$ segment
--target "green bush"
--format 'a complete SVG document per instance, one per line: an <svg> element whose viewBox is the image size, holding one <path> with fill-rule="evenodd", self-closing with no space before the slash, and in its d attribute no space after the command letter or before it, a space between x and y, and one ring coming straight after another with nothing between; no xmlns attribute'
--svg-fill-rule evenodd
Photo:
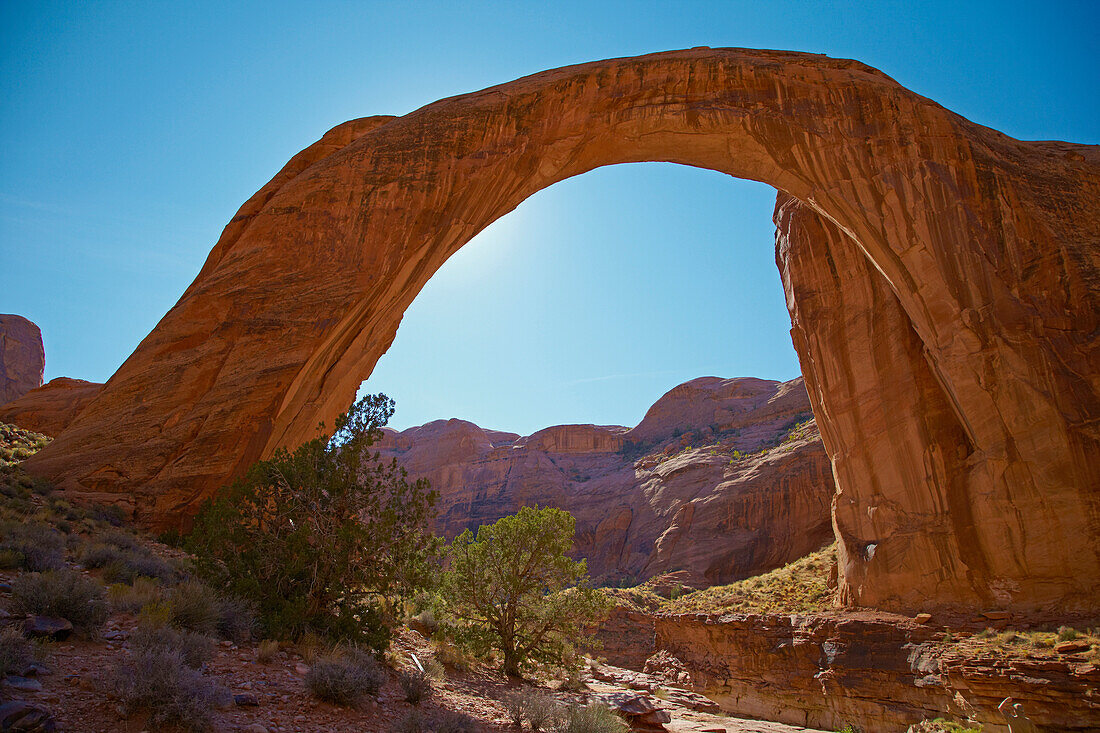
<svg viewBox="0 0 1100 733"><path fill-rule="evenodd" d="M41 573L31 573L19 576L12 583L12 606L17 612L58 617L68 620L76 629L89 634L99 629L106 620L108 613L105 589L100 583L73 570L63 569Z"/></svg>
<svg viewBox="0 0 1100 733"><path fill-rule="evenodd" d="M606 613L608 602L588 585L586 561L569 559L575 530L575 518L560 509L524 507L515 515L502 518L492 525L481 525L475 537L468 529L456 538L449 549L450 567L443 577L445 611L457 621L448 631L476 651L500 650L506 675L516 676L534 661L561 666L569 662L573 641L581 637L583 628L593 625Z"/></svg>
<svg viewBox="0 0 1100 733"><path fill-rule="evenodd" d="M355 706L365 695L376 696L386 679L386 673L372 654L354 649L350 649L339 654L318 658L311 666L305 678L306 685L315 696L322 700L344 706Z"/></svg>
<svg viewBox="0 0 1100 733"><path fill-rule="evenodd" d="M338 419L335 435L312 440L291 453L279 449L271 459L254 464L243 478L202 509L185 546L196 556L196 571L214 585L254 602L266 635L293 639L310 630L382 649L387 645L396 602L430 580L437 541L427 530L436 497L424 481L410 483L395 462L383 463L368 451L393 411L393 403L383 395L365 397Z"/></svg>

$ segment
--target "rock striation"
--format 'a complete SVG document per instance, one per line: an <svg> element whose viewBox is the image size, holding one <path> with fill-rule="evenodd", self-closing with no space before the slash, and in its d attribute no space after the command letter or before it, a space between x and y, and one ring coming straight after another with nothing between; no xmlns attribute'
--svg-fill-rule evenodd
<svg viewBox="0 0 1100 733"><path fill-rule="evenodd" d="M943 643L943 629L888 614L808 615L789 614L653 615L618 608L599 636L603 643L600 653L612 663L640 670L639 660L660 650L677 660L691 678L691 688L717 703L728 714L831 730L856 722L863 730L902 733L918 721L943 717L979 722L990 733L1011 733L997 705L1011 696L1041 730L1086 731L1100 727L1100 703L1094 694L1100 681L1100 668L1081 657L1037 658L999 653L962 654Z"/></svg>
<svg viewBox="0 0 1100 733"><path fill-rule="evenodd" d="M676 570L679 581L690 587L724 584L769 570L810 553L833 540L829 509L833 491L831 467L812 420L802 378L785 383L752 378L726 379L704 377L677 386L660 398L636 427L569 425L546 428L526 437L484 429L463 420L442 420L400 432L388 430L378 447L383 458L394 458L415 478L427 478L440 496L437 530L449 539L466 529L489 523L526 505L554 506L568 511L577 518L575 554L588 559L590 575L604 583L635 582Z"/></svg>
<svg viewBox="0 0 1100 733"><path fill-rule="evenodd" d="M69 377L58 377L12 401L0 406L0 422L13 424L28 430L55 437L70 424L79 412L93 400L103 388L103 384Z"/></svg>
<svg viewBox="0 0 1100 733"><path fill-rule="evenodd" d="M970 607L989 597L1015 612L1100 612L1100 338L1100 146L1020 141L963 119L860 62L790 52L699 48L564 67L437 102L399 118L370 117L341 124L294 158L230 222L196 279L87 408L25 468L53 479L74 499L114 501L151 527L180 526L210 494L258 458L312 436L320 419L331 424L392 341L403 313L436 269L483 228L544 187L603 165L664 160L769 183L815 216L782 218L780 261L800 355L827 446L839 466L836 522L842 545L845 602L898 609ZM814 244L799 244L798 226L833 228ZM887 292L895 299L879 321L870 303ZM874 370L857 360L868 353L892 363ZM859 465L875 465L874 478L852 480ZM888 448L904 435L920 439L913 447ZM826 247L831 261L801 254Z"/></svg>
<svg viewBox="0 0 1100 733"><path fill-rule="evenodd" d="M22 316L11 314L0 314L0 406L18 398L43 384L45 359L41 332L37 325Z"/></svg>

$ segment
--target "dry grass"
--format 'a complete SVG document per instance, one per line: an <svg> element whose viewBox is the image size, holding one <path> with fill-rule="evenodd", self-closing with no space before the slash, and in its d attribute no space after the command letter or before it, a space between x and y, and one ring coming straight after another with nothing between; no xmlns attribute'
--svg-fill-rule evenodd
<svg viewBox="0 0 1100 733"><path fill-rule="evenodd" d="M833 544L778 569L724 586L716 586L684 594L674 599L666 599L656 593L646 584L631 588L601 590L615 605L635 611L653 614L704 613L711 614L734 613L810 613L832 610L834 603L834 590L828 587L828 580L832 566L836 563L836 548Z"/></svg>
<svg viewBox="0 0 1100 733"><path fill-rule="evenodd" d="M1075 629L1063 626L1055 630L1018 630L1008 629L999 631L989 628L970 636L957 636L947 642L951 644L954 651L969 657L977 656L1057 658L1061 655L1054 651L1054 646L1062 641L1073 641L1091 644L1091 649L1083 653L1092 663L1100 665L1100 629Z"/></svg>

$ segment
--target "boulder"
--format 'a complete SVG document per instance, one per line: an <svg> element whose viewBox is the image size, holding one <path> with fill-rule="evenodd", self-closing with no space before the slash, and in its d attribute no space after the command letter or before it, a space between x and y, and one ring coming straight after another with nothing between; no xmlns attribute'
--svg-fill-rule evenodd
<svg viewBox="0 0 1100 733"><path fill-rule="evenodd" d="M32 615L27 618L24 625L24 632L28 637L49 639L55 641L64 641L73 633L73 625L67 619L38 615Z"/></svg>
<svg viewBox="0 0 1100 733"><path fill-rule="evenodd" d="M52 733L58 728L49 709L37 704L23 701L11 701L0 704L0 731L15 733Z"/></svg>

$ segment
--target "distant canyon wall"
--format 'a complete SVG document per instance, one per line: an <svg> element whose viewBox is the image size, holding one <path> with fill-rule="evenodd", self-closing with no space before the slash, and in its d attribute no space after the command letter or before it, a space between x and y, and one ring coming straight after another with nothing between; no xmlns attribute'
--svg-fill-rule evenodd
<svg viewBox="0 0 1100 733"><path fill-rule="evenodd" d="M809 402L802 379L784 383L751 378L723 379L710 377L693 380L674 388L652 406L640 424L632 429L616 426L566 425L547 428L526 437L484 429L463 420L438 421L397 433L388 430L380 446L383 457L395 457L413 478L427 478L440 495L438 530L449 538L517 511L522 506L555 506L577 517L575 554L588 559L590 574L603 583L637 582L668 571L685 571L683 578L696 587L726 583L775 568L831 542L830 504L834 489L831 467L810 414Z"/></svg>

